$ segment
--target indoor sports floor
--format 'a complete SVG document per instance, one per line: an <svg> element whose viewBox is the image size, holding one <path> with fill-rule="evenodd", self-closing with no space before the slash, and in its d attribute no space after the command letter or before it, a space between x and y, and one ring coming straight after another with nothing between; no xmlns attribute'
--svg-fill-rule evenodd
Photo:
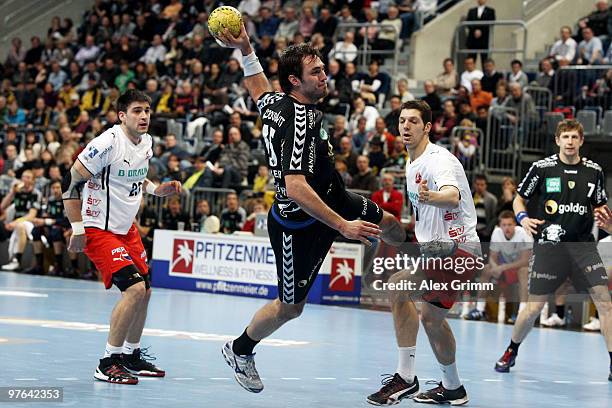
<svg viewBox="0 0 612 408"><path fill-rule="evenodd" d="M109 314L119 294L116 290L105 291L100 283L0 272L0 386L64 386L64 402L43 404L37 406L109 407L283 407L366 407L365 397L380 387L380 374L394 372L397 356L390 313L328 306L309 305L300 319L285 326L257 348L257 366L266 388L261 394L252 394L237 386L220 353L223 342L241 333L253 312L265 302L255 299L160 289L154 291L142 346L150 346L159 366L167 371L166 379L143 379L139 385L113 385L93 380L93 371L104 349ZM608 382L608 356L601 335L550 329L535 329L521 348L517 365L510 374L497 374L492 367L508 342L512 326L451 319L450 323L457 338L459 371L468 392L471 407L605 407L612 401L612 382ZM417 372L422 388L429 388L425 380L439 378L439 370L423 331L417 346ZM400 406L422 406L412 401L403 401ZM0 403L0 408L25 404Z"/></svg>

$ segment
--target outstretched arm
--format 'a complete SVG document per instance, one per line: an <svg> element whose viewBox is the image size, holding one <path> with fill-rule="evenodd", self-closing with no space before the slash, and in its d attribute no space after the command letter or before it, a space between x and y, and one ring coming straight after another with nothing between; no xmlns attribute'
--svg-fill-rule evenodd
<svg viewBox="0 0 612 408"><path fill-rule="evenodd" d="M267 79L251 45L250 40L246 31L244 24L242 24L240 35L238 37L234 37L227 28L222 33L218 35L218 39L228 47L240 49L243 56L244 82L244 86L249 92L252 99L257 102L264 93L273 91L273 90Z"/></svg>

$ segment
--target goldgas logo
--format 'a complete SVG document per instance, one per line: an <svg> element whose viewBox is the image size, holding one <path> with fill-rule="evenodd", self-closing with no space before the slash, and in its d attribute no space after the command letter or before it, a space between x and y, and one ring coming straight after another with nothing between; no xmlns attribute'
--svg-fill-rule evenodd
<svg viewBox="0 0 612 408"><path fill-rule="evenodd" d="M355 259L339 258L333 257L331 261L331 273L329 285L329 290L348 292L354 290Z"/></svg>
<svg viewBox="0 0 612 408"><path fill-rule="evenodd" d="M186 239L174 239L172 261L171 268L171 272L179 273L192 274L193 269L194 247L194 241Z"/></svg>

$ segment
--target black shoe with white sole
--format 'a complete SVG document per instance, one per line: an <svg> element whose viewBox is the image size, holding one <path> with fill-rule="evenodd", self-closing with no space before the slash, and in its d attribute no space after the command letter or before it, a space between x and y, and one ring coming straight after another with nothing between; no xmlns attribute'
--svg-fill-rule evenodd
<svg viewBox="0 0 612 408"><path fill-rule="evenodd" d="M367 397L367 402L373 405L381 406L398 404L402 399L411 398L419 391L419 383L416 375L411 383L406 382L398 373L393 374L395 375L385 374L381 382L383 386L379 391Z"/></svg>
<svg viewBox="0 0 612 408"><path fill-rule="evenodd" d="M166 372L150 362L157 359L147 353L149 347L141 349L135 349L131 355L126 354L122 354L122 358L121 361L123 365L131 374L139 376L156 377L164 377Z"/></svg>
<svg viewBox="0 0 612 408"><path fill-rule="evenodd" d="M424 392L414 397L414 401L422 403L439 404L461 405L465 404L469 401L465 389L462 385L458 389L450 390L444 388L441 382L439 382L437 387Z"/></svg>
<svg viewBox="0 0 612 408"><path fill-rule="evenodd" d="M117 355L101 359L99 364L94 374L94 378L101 381L118 384L138 384L138 379L128 372L123 365L119 355Z"/></svg>

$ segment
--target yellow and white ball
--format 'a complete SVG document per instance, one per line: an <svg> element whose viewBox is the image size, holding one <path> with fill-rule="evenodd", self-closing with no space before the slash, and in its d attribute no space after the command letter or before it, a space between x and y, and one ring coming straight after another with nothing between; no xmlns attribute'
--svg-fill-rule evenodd
<svg viewBox="0 0 612 408"><path fill-rule="evenodd" d="M234 37L238 37L240 35L242 22L242 17L240 11L233 7L227 6L222 6L213 10L209 16L208 21L208 28L210 33L216 38L225 28L228 28L230 32Z"/></svg>

